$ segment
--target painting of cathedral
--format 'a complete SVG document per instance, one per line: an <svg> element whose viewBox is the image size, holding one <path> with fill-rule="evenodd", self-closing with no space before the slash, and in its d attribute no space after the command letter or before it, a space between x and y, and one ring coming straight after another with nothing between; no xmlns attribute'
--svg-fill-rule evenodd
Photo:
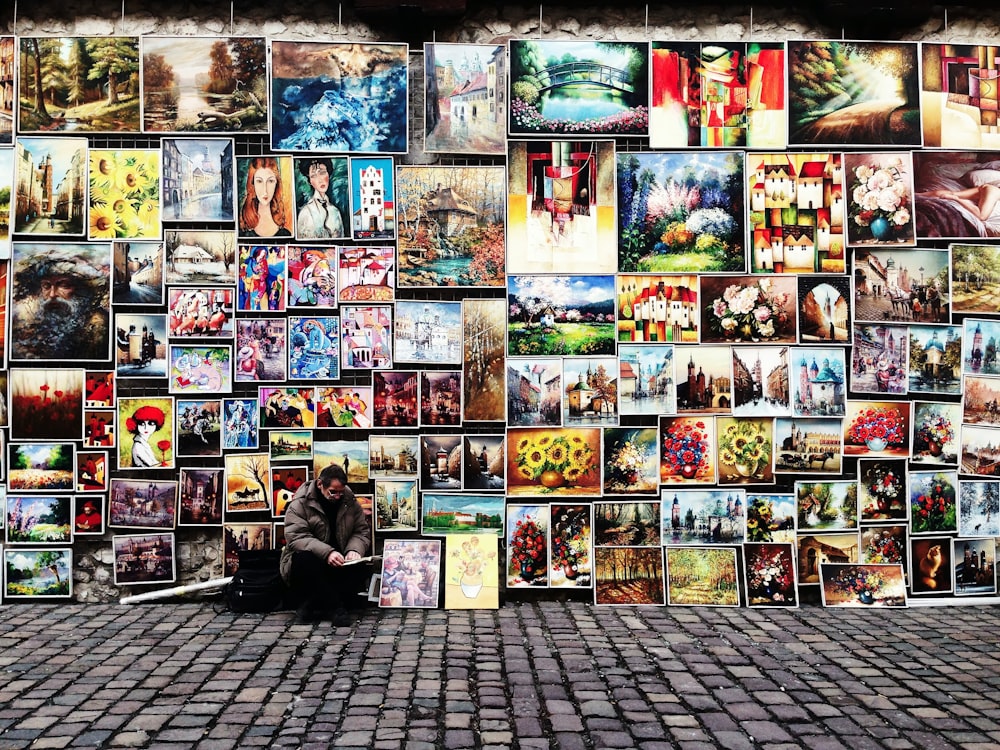
<svg viewBox="0 0 1000 750"><path fill-rule="evenodd" d="M774 427L775 443L775 473L800 474L840 474L843 466L842 452L843 427L841 418L796 418L776 418Z"/></svg>
<svg viewBox="0 0 1000 750"><path fill-rule="evenodd" d="M790 405L788 347L762 346L732 346L733 365L732 384L733 401L732 412L734 416L779 416L790 414Z"/></svg>
<svg viewBox="0 0 1000 750"><path fill-rule="evenodd" d="M593 425L612 426L618 424L618 360L613 357L592 358L572 357L565 358L563 367L566 386L563 401L563 424L568 426L583 425Z"/></svg>
<svg viewBox="0 0 1000 750"><path fill-rule="evenodd" d="M732 400L731 355L730 346L703 346L685 349L686 357L678 358L675 367L675 379L677 391L677 413L693 412L723 414L731 414Z"/></svg>
<svg viewBox="0 0 1000 750"><path fill-rule="evenodd" d="M799 276L798 281L798 312L799 338L801 343L838 343L845 344L849 342L851 331L851 289L849 277L832 276Z"/></svg>
<svg viewBox="0 0 1000 750"><path fill-rule="evenodd" d="M840 348L821 348L798 347L790 349L790 385L793 416L844 416L847 385L845 374L846 366L844 349Z"/></svg>

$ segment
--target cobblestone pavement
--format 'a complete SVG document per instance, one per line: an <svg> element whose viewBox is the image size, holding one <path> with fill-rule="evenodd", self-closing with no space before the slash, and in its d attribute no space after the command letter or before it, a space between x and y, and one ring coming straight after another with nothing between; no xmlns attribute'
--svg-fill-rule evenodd
<svg viewBox="0 0 1000 750"><path fill-rule="evenodd" d="M352 627L296 623L290 611L263 616L216 614L210 602L137 605L11 605L0 610L0 748L332 748L686 748L923 748L996 749L1000 744L1000 606L888 610L803 608L798 610L703 608L599 608L582 602L548 602L509 603L498 611L366 610Z"/></svg>

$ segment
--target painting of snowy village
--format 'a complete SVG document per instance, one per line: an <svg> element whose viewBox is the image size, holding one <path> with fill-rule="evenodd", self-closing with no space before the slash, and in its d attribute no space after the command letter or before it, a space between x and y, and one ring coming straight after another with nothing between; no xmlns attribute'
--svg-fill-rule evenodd
<svg viewBox="0 0 1000 750"><path fill-rule="evenodd" d="M235 284L236 276L236 238L232 230L167 230L165 234L166 266L166 283L171 284Z"/></svg>
<svg viewBox="0 0 1000 750"><path fill-rule="evenodd" d="M504 223L505 171L503 167L484 166L440 167L400 166L396 173L397 219L399 242L399 284L403 287L446 286L502 286L504 277L506 234Z"/></svg>
<svg viewBox="0 0 1000 750"><path fill-rule="evenodd" d="M163 138L161 142L162 153L161 192L163 206L162 221L232 222L234 218L234 143L232 139L207 138Z"/></svg>
<svg viewBox="0 0 1000 750"><path fill-rule="evenodd" d="M424 151L428 153L440 152L503 155L506 149L506 49L501 45L426 43L424 47L425 82L425 130Z"/></svg>

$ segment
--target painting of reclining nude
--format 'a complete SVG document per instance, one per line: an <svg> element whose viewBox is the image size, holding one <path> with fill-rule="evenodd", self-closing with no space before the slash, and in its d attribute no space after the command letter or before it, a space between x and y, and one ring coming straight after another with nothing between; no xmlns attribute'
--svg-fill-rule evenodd
<svg viewBox="0 0 1000 750"><path fill-rule="evenodd" d="M918 239L937 238L1000 238L1000 155L981 152L961 151L925 151L913 153L916 231Z"/></svg>

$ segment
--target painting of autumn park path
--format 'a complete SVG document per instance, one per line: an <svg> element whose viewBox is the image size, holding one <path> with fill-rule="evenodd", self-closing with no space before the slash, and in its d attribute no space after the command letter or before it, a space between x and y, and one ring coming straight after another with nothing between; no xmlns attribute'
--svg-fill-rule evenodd
<svg viewBox="0 0 1000 750"><path fill-rule="evenodd" d="M739 606L739 594L737 578L736 550L731 548L670 548L666 550L668 578L668 604L676 605Z"/></svg>
<svg viewBox="0 0 1000 750"><path fill-rule="evenodd" d="M662 548L605 547L595 549L596 604L661 605L665 603L664 594L663 561Z"/></svg>

